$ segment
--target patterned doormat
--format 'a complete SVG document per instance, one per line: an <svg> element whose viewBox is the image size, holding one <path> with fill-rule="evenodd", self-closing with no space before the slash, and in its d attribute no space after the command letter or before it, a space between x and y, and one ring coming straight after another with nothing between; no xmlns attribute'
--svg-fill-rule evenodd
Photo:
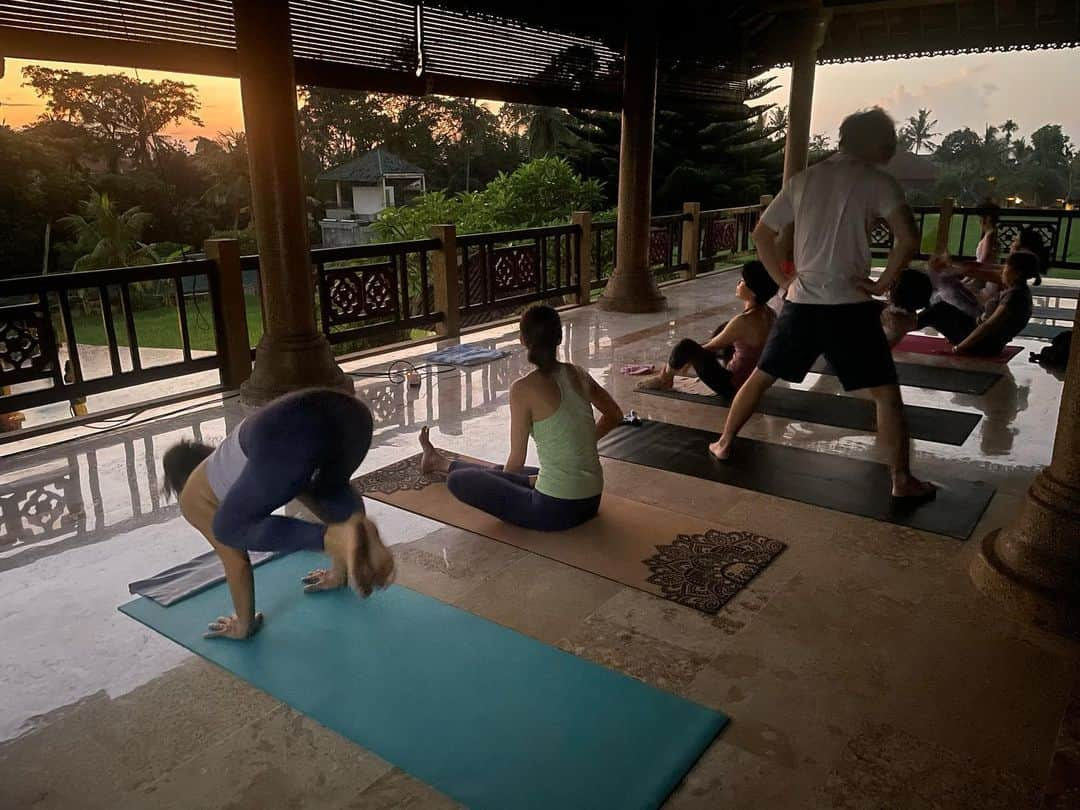
<svg viewBox="0 0 1080 810"><path fill-rule="evenodd" d="M353 484L367 497L519 548L713 615L774 560L787 547L783 542L745 531L728 530L685 515L606 493L596 518L565 532L540 532L513 526L457 500L447 489L444 475L421 473L419 454L354 479Z"/></svg>

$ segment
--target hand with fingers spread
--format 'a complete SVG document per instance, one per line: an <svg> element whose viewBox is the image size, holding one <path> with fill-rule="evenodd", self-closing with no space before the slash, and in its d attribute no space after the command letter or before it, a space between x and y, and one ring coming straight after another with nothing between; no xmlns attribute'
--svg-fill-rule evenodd
<svg viewBox="0 0 1080 810"><path fill-rule="evenodd" d="M204 638L225 638L235 640L243 640L252 636L260 630L263 622L263 613L255 613L252 622L242 622L237 616L219 617L208 625L208 632L204 633Z"/></svg>
<svg viewBox="0 0 1080 810"><path fill-rule="evenodd" d="M314 569L302 578L305 593L313 593L339 589L346 586L348 578L346 571L330 568L332 569Z"/></svg>

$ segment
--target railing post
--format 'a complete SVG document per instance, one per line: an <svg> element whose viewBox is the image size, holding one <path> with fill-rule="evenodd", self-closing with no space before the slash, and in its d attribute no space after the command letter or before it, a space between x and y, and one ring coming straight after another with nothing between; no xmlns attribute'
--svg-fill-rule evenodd
<svg viewBox="0 0 1080 810"><path fill-rule="evenodd" d="M238 241L234 239L209 239L204 242L204 253L216 264L216 271L210 280L212 289L216 348L219 358L219 371L221 384L229 389L238 389L251 375L251 349L247 323L246 303L245 299Z"/></svg>
<svg viewBox="0 0 1080 810"><path fill-rule="evenodd" d="M582 306L591 303L592 287L592 221L591 212L587 211L572 212L571 220L572 224L577 225L580 229L575 256L575 264L578 275L578 282L577 303Z"/></svg>
<svg viewBox="0 0 1080 810"><path fill-rule="evenodd" d="M700 220L701 204L697 202L686 202L683 207L683 212L691 217L682 221L682 245L681 254L683 261L688 267L681 273L685 280L694 279L698 273L700 249Z"/></svg>
<svg viewBox="0 0 1080 810"><path fill-rule="evenodd" d="M459 271L456 232L456 226L452 224L431 226L430 235L441 242L441 247L432 253L432 264L434 273L435 308L443 313L443 320L436 325L436 332L443 337L457 337L460 333L460 302Z"/></svg>
<svg viewBox="0 0 1080 810"><path fill-rule="evenodd" d="M934 250L935 254L943 254L948 252L949 239L952 215L955 204L955 199L951 197L945 197L942 202L940 211L937 234L937 238ZM963 253L963 245L960 245L960 252Z"/></svg>

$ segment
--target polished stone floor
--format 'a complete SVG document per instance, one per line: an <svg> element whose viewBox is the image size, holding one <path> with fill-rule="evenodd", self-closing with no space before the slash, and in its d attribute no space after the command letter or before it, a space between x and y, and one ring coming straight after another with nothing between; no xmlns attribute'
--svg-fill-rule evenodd
<svg viewBox="0 0 1080 810"><path fill-rule="evenodd" d="M396 550L400 583L728 713L733 720L667 803L672 808L1011 808L1076 806L1069 765L1079 747L1077 644L1011 621L978 595L965 573L980 536L1012 517L1033 474L1049 460L1062 382L1021 355L1005 368L1007 375L982 397L905 388L906 402L980 412L985 416L963 447L916 442L914 460L920 473L992 481L998 491L971 541L963 542L605 459L608 491L785 540L789 550L714 618L487 539L375 504L369 509ZM22 451L0 461L0 808L438 808L454 804L385 762L118 614L128 583L201 553L205 544L160 495L160 453L181 435L216 440L242 416L231 399L48 447ZM679 335L707 336L716 322L734 314L734 273L666 287L669 310L661 315L621 315L588 308L566 312L565 358L583 366L639 414L708 429L718 429L724 410L633 393L637 380L619 372L623 363L660 362ZM508 448L508 386L526 365L517 350L510 358L463 373L430 374L418 392L376 377L360 379L357 390L376 412L376 438L365 471L414 453L418 427L431 423L437 444L501 461ZM878 459L873 435L756 415L745 435L830 453ZM516 349L512 326L471 336ZM838 392L836 378L809 376L805 387Z"/></svg>

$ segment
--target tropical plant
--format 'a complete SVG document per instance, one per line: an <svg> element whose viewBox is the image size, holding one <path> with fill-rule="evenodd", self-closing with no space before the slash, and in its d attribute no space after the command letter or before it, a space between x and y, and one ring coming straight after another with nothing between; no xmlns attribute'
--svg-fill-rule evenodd
<svg viewBox="0 0 1080 810"><path fill-rule="evenodd" d="M69 215L60 219L58 224L71 230L75 234L78 249L83 253L74 263L74 270L79 271L144 264L154 260L151 247L141 242L143 232L153 217L136 206L119 213L107 194L91 189L90 198L79 202L80 213Z"/></svg>
<svg viewBox="0 0 1080 810"><path fill-rule="evenodd" d="M931 111L927 109L919 109L917 115L909 117L907 124L902 129L906 137L914 147L914 154L919 154L924 145L929 151L934 149L936 145L932 140L939 134L933 129L938 123L936 119L931 120Z"/></svg>

